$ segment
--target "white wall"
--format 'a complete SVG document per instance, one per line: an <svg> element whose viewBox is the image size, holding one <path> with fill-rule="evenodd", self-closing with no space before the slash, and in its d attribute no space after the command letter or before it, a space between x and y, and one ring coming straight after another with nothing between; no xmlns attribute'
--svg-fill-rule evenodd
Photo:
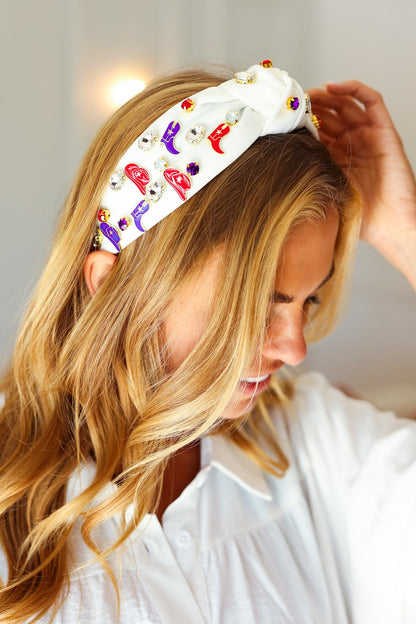
<svg viewBox="0 0 416 624"><path fill-rule="evenodd" d="M144 80L178 66L220 62L243 68L268 57L297 77L305 87L317 85L324 81L355 77L380 89L403 136L411 161L416 164L416 123L413 110L416 97L414 78L416 5L412 0L363 1L307 0L249 2L245 0L143 0L60 0L1 0L0 51L3 60L1 110L1 168L3 179L0 210L2 227L1 246L0 361L4 362L10 353L17 322L49 248L57 214L81 156L100 125L111 112L107 91L114 79L135 74ZM351 303L342 325L331 337L312 348L305 367L318 367L335 380L365 393L392 383L415 387L416 371L415 295L405 281L368 247L359 248Z"/></svg>

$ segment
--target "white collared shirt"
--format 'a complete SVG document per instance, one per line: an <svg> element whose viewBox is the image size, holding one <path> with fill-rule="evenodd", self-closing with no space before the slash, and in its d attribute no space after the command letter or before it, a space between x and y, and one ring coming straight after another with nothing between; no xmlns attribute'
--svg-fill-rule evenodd
<svg viewBox="0 0 416 624"><path fill-rule="evenodd" d="M379 412L366 402L354 401L330 387L321 375L307 374L297 380L295 397L289 410L273 412L280 443L290 459L290 467L282 480L264 472L231 442L218 435L201 440L201 471L164 513L162 527L155 515L148 515L121 549L111 556L110 563L118 580L121 599L120 624L412 624L416 623L416 423ZM71 589L54 622L58 624L114 624L117 620L117 603L112 585L101 565L95 563L72 573ZM94 467L91 463L70 480L69 498L83 490L93 477ZM95 537L100 545L108 546L117 535L120 520L113 518L100 527ZM78 534L74 534L73 545L78 566L91 559L91 554Z"/></svg>

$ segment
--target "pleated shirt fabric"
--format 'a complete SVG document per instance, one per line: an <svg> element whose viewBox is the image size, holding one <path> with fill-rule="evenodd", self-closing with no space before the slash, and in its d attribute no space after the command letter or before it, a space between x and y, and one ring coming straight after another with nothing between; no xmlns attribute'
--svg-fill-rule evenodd
<svg viewBox="0 0 416 624"><path fill-rule="evenodd" d="M119 584L121 624L416 624L416 422L375 410L368 402L352 400L330 386L322 375L310 373L297 378L294 399L286 410L275 409L272 413L279 440L291 463L283 479L265 472L230 441L218 435L201 440L201 471L164 513L162 526L155 515L148 515L123 546L108 559ZM93 557L76 529L72 539L73 558L70 591L53 622L57 624L115 624L117 620L117 600L111 581L99 563L79 568ZM71 498L87 487L95 474L92 462L72 476L67 495ZM94 537L103 548L114 541L120 529L120 518L112 518L100 526ZM100 501L113 492L110 485L101 494ZM4 561L0 561L0 572L4 579L7 575Z"/></svg>

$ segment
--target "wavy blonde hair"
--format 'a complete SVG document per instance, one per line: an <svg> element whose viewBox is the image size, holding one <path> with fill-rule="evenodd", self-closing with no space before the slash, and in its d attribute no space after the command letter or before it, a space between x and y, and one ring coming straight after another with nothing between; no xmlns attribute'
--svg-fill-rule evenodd
<svg viewBox="0 0 416 624"><path fill-rule="evenodd" d="M0 538L9 565L9 577L0 590L0 621L16 623L55 612L68 587L69 536L76 520L81 517L83 539L98 554L91 536L92 529L111 515L122 513L131 502L136 512L112 550L126 538L146 514L157 509L164 469L172 453L210 433L227 435L265 469L281 477L289 464L271 428L266 405L287 400L287 388L275 379L271 392L259 399L250 416L223 423L220 418L265 333L265 324L280 252L289 232L305 221L323 219L333 210L341 216L335 252L335 276L324 289L323 303L309 322L313 340L329 331L337 314L359 221L359 209L353 189L324 146L304 131L260 138L232 164L179 209L121 252L113 269L95 296L91 299L83 277L83 264L91 248L97 210L107 181L122 153L149 124L174 104L193 93L221 82L225 76L189 70L158 80L116 112L96 138L86 156L68 198L50 258L36 290L19 335L12 362L0 385L5 397L0 423ZM225 253L224 269L219 279L215 309L197 346L177 371L167 375L163 339L163 322L171 301L183 281L209 258L220 245ZM96 466L96 477L87 489L71 501L66 501L66 488L72 471L92 458ZM102 504L90 504L108 482L117 483L117 492ZM265 454L259 446L262 435L274 440L274 457Z"/></svg>

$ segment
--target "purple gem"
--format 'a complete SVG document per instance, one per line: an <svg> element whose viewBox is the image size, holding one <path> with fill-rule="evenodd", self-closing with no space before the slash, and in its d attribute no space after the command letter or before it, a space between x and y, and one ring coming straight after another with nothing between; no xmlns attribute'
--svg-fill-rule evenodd
<svg viewBox="0 0 416 624"><path fill-rule="evenodd" d="M190 163L189 163L186 168L187 173L193 176L199 173L199 167L198 163L194 162Z"/></svg>
<svg viewBox="0 0 416 624"><path fill-rule="evenodd" d="M290 99L290 103L289 105L292 110L296 111L299 107L299 98L297 97L291 97Z"/></svg>
<svg viewBox="0 0 416 624"><path fill-rule="evenodd" d="M130 223L128 219L124 217L119 220L118 223L120 230L124 231L125 230L129 227Z"/></svg>

